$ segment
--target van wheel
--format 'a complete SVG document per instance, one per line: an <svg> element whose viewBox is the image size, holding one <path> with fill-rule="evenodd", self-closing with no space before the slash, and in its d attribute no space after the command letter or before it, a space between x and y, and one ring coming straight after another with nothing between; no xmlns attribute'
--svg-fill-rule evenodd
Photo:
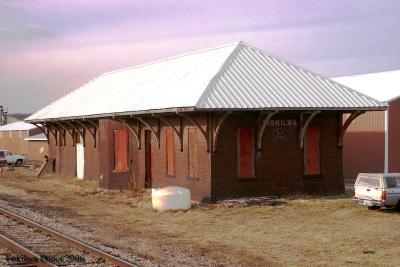
<svg viewBox="0 0 400 267"><path fill-rule="evenodd" d="M368 206L368 209L371 210L377 210L381 207L377 206Z"/></svg>
<svg viewBox="0 0 400 267"><path fill-rule="evenodd" d="M20 159L18 159L16 162L16 164L20 165L24 162Z"/></svg>

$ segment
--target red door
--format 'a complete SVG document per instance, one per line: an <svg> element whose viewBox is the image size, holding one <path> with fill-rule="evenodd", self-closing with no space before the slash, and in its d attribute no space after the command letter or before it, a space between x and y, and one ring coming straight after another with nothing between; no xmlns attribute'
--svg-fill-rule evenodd
<svg viewBox="0 0 400 267"><path fill-rule="evenodd" d="M306 136L305 157L305 174L308 175L315 175L320 173L319 166L319 131L318 127L314 126L311 126L307 128Z"/></svg>

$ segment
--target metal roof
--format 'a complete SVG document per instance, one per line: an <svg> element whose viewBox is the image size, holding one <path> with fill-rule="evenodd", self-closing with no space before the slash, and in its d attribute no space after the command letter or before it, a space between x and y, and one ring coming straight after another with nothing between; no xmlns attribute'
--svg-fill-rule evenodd
<svg viewBox="0 0 400 267"><path fill-rule="evenodd" d="M24 138L25 141L47 141L47 138L45 134L41 133L41 134L34 135L29 137Z"/></svg>
<svg viewBox="0 0 400 267"><path fill-rule="evenodd" d="M342 83L355 89L362 93L369 95L381 101L385 101L389 102L400 97L400 70L394 70L396 71L391 71L375 73L356 75L333 78L336 82Z"/></svg>
<svg viewBox="0 0 400 267"><path fill-rule="evenodd" d="M163 111L217 109L247 110L270 109L316 109L329 110L384 109L384 105L378 101L317 74L284 61L241 42L226 45L117 71L106 73L88 83L29 117L26 121L38 121L42 120L79 118Z"/></svg>
<svg viewBox="0 0 400 267"><path fill-rule="evenodd" d="M22 121L16 121L18 122L11 123L1 126L0 127L0 131L13 131L26 130L30 130L35 128L37 127L29 123L26 123Z"/></svg>

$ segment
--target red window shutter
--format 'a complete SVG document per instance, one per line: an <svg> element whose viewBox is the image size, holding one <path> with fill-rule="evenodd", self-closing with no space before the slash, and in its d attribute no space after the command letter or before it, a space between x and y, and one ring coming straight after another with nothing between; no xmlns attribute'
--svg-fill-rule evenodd
<svg viewBox="0 0 400 267"><path fill-rule="evenodd" d="M196 129L192 128L188 128L188 157L189 177L197 177L199 176L198 171L198 156L197 137L197 133Z"/></svg>
<svg viewBox="0 0 400 267"><path fill-rule="evenodd" d="M167 175L171 175L171 176L175 175L175 164L174 145L174 133L172 128L167 128L166 131L166 146L167 166Z"/></svg>
<svg viewBox="0 0 400 267"><path fill-rule="evenodd" d="M129 147L128 139L129 137L128 130L114 130L114 171L117 172L125 172L129 170L128 165Z"/></svg>
<svg viewBox="0 0 400 267"><path fill-rule="evenodd" d="M254 178L254 128L238 128L238 150L239 164L238 169L239 167L239 178Z"/></svg>
<svg viewBox="0 0 400 267"><path fill-rule="evenodd" d="M319 166L319 128L315 126L311 126L307 128L306 137L305 144L306 142L305 151L305 174L308 175L315 175L320 173Z"/></svg>

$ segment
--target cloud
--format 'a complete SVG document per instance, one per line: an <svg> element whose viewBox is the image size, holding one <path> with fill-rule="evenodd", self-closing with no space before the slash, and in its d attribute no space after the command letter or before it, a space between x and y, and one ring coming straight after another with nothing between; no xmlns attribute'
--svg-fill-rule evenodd
<svg viewBox="0 0 400 267"><path fill-rule="evenodd" d="M38 25L30 24L26 25L21 28L1 27L0 28L0 42L3 43L7 42L7 43L11 42L26 41L31 41L40 39L51 38L55 36L53 33Z"/></svg>

